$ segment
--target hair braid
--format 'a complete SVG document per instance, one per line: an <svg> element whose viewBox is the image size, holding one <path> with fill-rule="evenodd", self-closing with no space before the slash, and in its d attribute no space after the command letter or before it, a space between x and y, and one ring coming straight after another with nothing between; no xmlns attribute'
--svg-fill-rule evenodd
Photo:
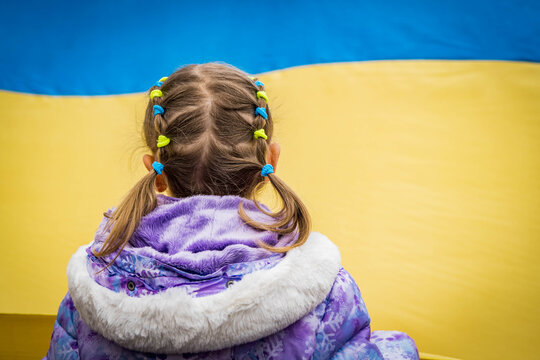
<svg viewBox="0 0 540 360"><path fill-rule="evenodd" d="M268 149L268 145L271 141L272 130L271 126L271 122L266 120L259 112L255 112L256 115L252 125L253 132L263 128L267 137L267 140L260 136L254 140L257 142L257 156L264 165L265 161L265 155ZM265 99L261 98L256 99L258 109L259 108L263 108L268 118L270 117L270 111L267 103ZM254 81L255 93L258 91L265 91L263 83L254 78L253 81Z"/></svg>
<svg viewBox="0 0 540 360"><path fill-rule="evenodd" d="M166 122L164 118L163 114L159 113L153 117L154 121L154 127L157 134L164 134L165 131L167 126ZM161 96L157 96L150 100L151 104L150 104L152 108L155 105L163 106L163 99ZM162 90L161 88L155 85L148 91L158 90Z"/></svg>

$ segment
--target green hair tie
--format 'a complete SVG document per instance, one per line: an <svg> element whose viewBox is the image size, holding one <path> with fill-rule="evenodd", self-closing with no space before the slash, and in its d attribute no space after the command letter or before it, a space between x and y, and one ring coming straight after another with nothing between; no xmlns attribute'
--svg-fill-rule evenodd
<svg viewBox="0 0 540 360"><path fill-rule="evenodd" d="M257 139L262 137L262 139L263 137L266 141L268 137L267 136L264 129L259 129L254 132L254 137Z"/></svg>
<svg viewBox="0 0 540 360"><path fill-rule="evenodd" d="M150 92L150 97L151 101L154 97L161 97L163 94L161 90L155 89Z"/></svg>
<svg viewBox="0 0 540 360"><path fill-rule="evenodd" d="M263 98L264 98L267 104L269 101L268 97L265 91L258 91L256 94L258 99Z"/></svg>
<svg viewBox="0 0 540 360"><path fill-rule="evenodd" d="M171 139L163 135L159 135L158 139L157 140L157 146L158 148L163 147L169 144Z"/></svg>

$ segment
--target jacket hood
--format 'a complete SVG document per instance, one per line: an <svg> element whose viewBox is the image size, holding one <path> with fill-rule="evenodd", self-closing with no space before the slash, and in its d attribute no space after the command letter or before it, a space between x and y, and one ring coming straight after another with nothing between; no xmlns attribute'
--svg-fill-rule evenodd
<svg viewBox="0 0 540 360"><path fill-rule="evenodd" d="M271 246L284 246L295 241L296 235L281 236L274 232L258 230L244 223L238 214L238 205L242 202L246 213L254 220L270 224L274 219L258 210L253 201L237 196L218 196L200 195L184 198L175 198L157 194L157 208L143 218L125 250L131 253L156 259L163 263L191 272L202 275L210 274L229 264L258 260L269 257L275 257L277 254L257 246L256 240L260 240ZM104 230L107 218L104 218L97 231L93 248L99 248L110 232ZM105 261L112 261L117 253L107 256ZM270 210L262 204L264 210ZM107 212L112 214L113 208Z"/></svg>
<svg viewBox="0 0 540 360"><path fill-rule="evenodd" d="M340 254L335 245L323 235L312 232L305 244L284 254L277 254L258 247L257 239L273 246L284 246L296 240L294 235L282 236L273 232L257 230L244 223L238 214L238 206L242 201L247 214L254 220L269 223L273 222L272 218L258 210L252 201L236 196L215 196L201 195L178 199L159 194L157 208L141 219L140 225L124 249L107 269L100 272L117 254L96 258L90 250L99 248L108 234L104 229L106 218L101 222L93 242L79 248L68 263L68 281L70 294L81 317L91 328L105 337L129 349L157 353L178 353L211 351L253 341L282 330L308 313L328 295L340 267Z"/></svg>

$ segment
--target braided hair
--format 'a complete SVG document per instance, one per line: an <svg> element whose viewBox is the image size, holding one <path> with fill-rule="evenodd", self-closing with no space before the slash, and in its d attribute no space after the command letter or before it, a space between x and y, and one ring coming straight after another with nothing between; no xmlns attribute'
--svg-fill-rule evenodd
<svg viewBox="0 0 540 360"><path fill-rule="evenodd" d="M281 234L297 234L295 242L291 246L275 248L259 241L260 246L275 252L285 252L304 243L308 237L311 225L308 211L298 196L278 177L271 171L267 171L266 158L273 132L273 123L266 93L262 82L227 64L216 63L183 66L166 78L161 79L149 89L149 100L143 125L144 140L160 168L145 175L129 192L108 219L105 230L111 230L101 249L94 255L104 256L123 249L139 224L142 217L156 208L157 200L154 184L157 176L162 176L172 195L179 198L197 195L236 195L253 200L257 208L276 220L271 224L257 222L247 215L241 202L238 211L245 223L257 229L272 231ZM283 207L275 213L263 209L255 197L265 184L265 175L282 200Z"/></svg>

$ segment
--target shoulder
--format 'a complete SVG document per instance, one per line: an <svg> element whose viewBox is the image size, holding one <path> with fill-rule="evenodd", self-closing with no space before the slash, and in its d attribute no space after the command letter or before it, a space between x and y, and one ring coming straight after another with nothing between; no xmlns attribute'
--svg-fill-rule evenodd
<svg viewBox="0 0 540 360"><path fill-rule="evenodd" d="M331 290L324 302L324 312L321 316L321 321L316 334L317 342L315 353L321 358L331 358L334 353L336 359L363 358L367 358L358 354L364 353L375 346L369 344L371 329L370 324L371 320L357 285L351 275L342 267L336 277ZM368 358L378 359L381 359L380 355Z"/></svg>
<svg viewBox="0 0 540 360"><path fill-rule="evenodd" d="M360 289L350 273L342 267L339 271L336 277L332 288L326 300L327 302L327 308L337 310L348 313L343 315L363 320L361 321L369 324L370 320L366 306L361 293Z"/></svg>

